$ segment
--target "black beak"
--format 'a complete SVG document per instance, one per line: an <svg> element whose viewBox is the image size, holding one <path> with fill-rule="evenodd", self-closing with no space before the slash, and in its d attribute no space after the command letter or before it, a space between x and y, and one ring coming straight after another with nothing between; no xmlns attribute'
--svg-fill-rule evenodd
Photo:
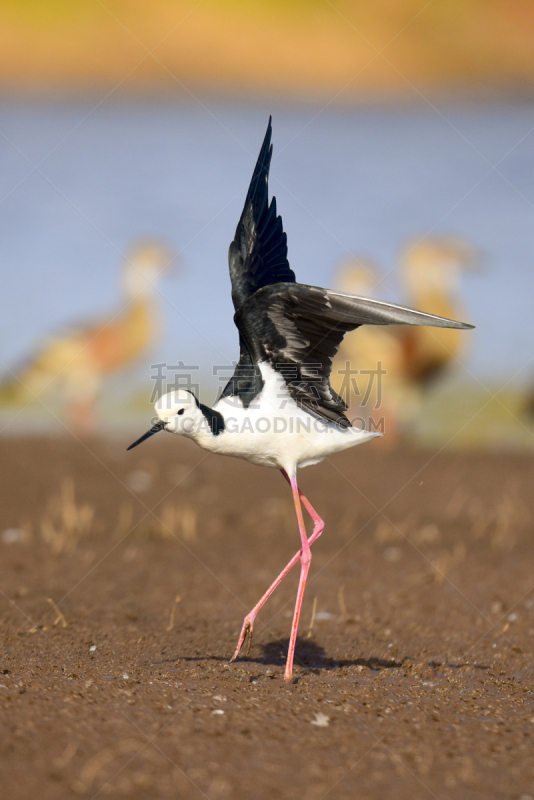
<svg viewBox="0 0 534 800"><path fill-rule="evenodd" d="M165 429L166 423L162 421L158 421L149 431L144 434L126 449L129 451L147 439L160 431Z"/></svg>

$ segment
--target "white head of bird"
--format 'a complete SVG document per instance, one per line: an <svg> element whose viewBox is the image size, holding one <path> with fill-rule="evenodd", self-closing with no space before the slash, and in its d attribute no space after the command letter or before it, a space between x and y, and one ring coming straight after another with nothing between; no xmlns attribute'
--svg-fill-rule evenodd
<svg viewBox="0 0 534 800"><path fill-rule="evenodd" d="M172 391L160 397L154 407L160 422L164 424L165 430L178 435L191 436L206 421L195 395L189 390L180 389Z"/></svg>
<svg viewBox="0 0 534 800"><path fill-rule="evenodd" d="M143 240L136 243L130 250L124 263L122 280L125 296L134 299L140 295L152 293L156 290L159 280L171 271L175 258L170 248L158 241Z"/></svg>
<svg viewBox="0 0 534 800"><path fill-rule="evenodd" d="M161 396L155 404L154 408L158 416L158 422L148 431L127 448L129 450L137 446L153 435L161 431L166 431L174 434L196 439L203 436L210 436L210 430L208 422L200 404L193 393L188 390L181 389L172 391Z"/></svg>

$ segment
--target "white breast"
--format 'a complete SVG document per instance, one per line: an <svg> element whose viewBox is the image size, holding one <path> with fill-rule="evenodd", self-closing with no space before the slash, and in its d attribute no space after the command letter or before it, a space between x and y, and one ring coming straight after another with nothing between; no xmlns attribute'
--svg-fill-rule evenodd
<svg viewBox="0 0 534 800"><path fill-rule="evenodd" d="M263 390L248 408L244 408L240 399L236 397L224 397L213 407L224 416L225 430L217 436L205 435L198 438L198 444L211 451L243 458L255 464L285 469L289 474L294 474L297 467L303 467L320 462L328 455L363 442L380 434L372 433L355 428L340 429L337 425L326 423L298 407L291 397L283 377L265 362L259 365L264 382Z"/></svg>

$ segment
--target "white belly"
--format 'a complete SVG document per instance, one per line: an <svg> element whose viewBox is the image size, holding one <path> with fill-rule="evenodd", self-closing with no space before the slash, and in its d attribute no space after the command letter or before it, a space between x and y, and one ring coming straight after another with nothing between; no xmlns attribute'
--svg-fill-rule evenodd
<svg viewBox="0 0 534 800"><path fill-rule="evenodd" d="M380 434L372 433L355 428L340 428L333 424L328 424L299 408L290 396L284 379L266 363L259 364L265 387L248 409L244 408L239 398L231 397L221 399L213 408L224 416L225 428L218 436L200 436L196 442L208 450L245 459L255 464L283 469L292 475L297 468L321 462L328 455L359 444Z"/></svg>

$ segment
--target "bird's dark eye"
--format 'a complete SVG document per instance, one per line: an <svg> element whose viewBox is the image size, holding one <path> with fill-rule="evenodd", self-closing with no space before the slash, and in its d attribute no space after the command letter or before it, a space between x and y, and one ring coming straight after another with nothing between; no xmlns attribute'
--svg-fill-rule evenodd
<svg viewBox="0 0 534 800"><path fill-rule="evenodd" d="M183 415L185 411L185 410L186 409L182 408L176 413L179 415Z"/></svg>

